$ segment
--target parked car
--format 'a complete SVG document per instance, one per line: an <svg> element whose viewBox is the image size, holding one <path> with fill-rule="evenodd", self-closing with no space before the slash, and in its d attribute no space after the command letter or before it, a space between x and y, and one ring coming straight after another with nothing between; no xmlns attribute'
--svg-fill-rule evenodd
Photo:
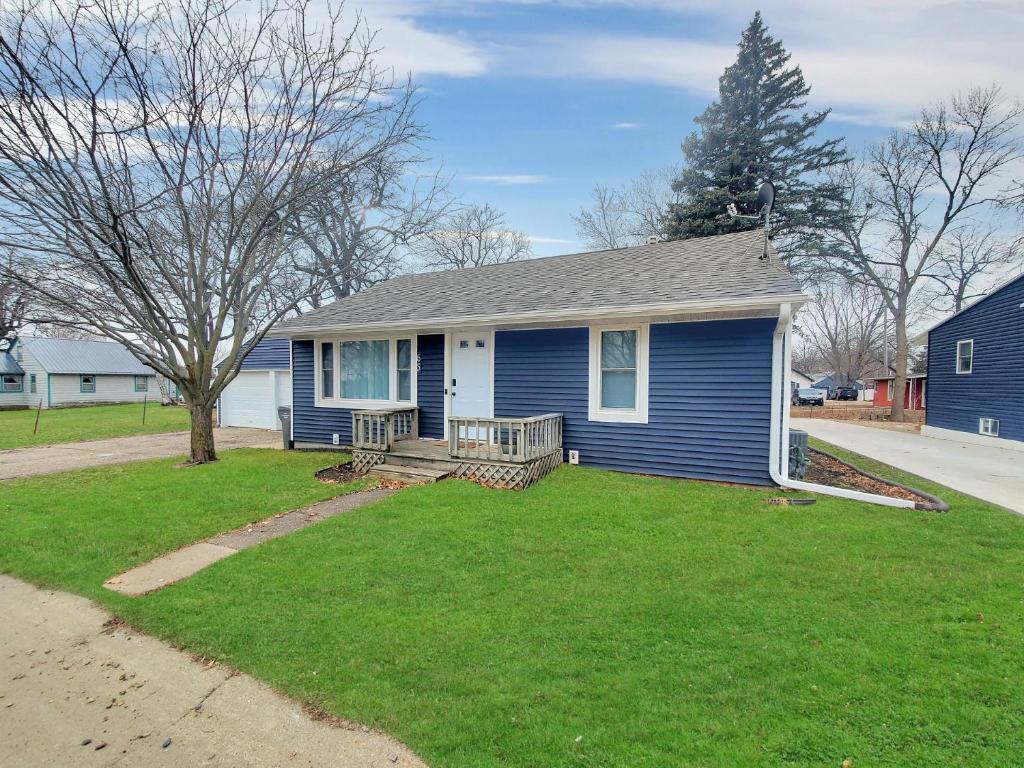
<svg viewBox="0 0 1024 768"><path fill-rule="evenodd" d="M860 397L857 389L853 387L838 387L836 390L834 399L840 401L855 401Z"/></svg>
<svg viewBox="0 0 1024 768"><path fill-rule="evenodd" d="M824 406L827 392L821 389L811 388L799 388L796 393L796 405L815 405Z"/></svg>

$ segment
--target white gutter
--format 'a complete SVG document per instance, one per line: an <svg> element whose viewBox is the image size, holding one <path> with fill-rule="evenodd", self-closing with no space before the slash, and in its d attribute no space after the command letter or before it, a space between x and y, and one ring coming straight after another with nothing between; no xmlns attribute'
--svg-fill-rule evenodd
<svg viewBox="0 0 1024 768"><path fill-rule="evenodd" d="M773 337L772 360L772 376L769 467L771 479L781 487L802 491L822 494L893 507L914 508L913 501L790 479L788 475L789 467L789 430L790 408L789 398L790 384L792 307L790 303L781 303L779 307L779 319Z"/></svg>

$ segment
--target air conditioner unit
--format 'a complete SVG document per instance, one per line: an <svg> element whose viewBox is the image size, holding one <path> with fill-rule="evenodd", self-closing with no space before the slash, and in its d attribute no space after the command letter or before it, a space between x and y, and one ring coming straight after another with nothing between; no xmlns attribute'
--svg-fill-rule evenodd
<svg viewBox="0 0 1024 768"><path fill-rule="evenodd" d="M993 436L998 436L999 432L999 420L991 418L981 418L979 421L979 433L984 435Z"/></svg>

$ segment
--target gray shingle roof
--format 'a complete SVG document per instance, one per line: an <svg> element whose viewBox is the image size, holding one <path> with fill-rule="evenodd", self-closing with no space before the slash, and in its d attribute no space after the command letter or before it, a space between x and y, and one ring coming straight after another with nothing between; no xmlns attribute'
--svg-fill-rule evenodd
<svg viewBox="0 0 1024 768"><path fill-rule="evenodd" d="M76 340L35 337L19 337L19 341L47 372L57 374L103 374L154 375L154 371L137 360L126 348L115 342L108 341Z"/></svg>
<svg viewBox="0 0 1024 768"><path fill-rule="evenodd" d="M0 352L0 375L23 375L24 371L13 356L8 352Z"/></svg>
<svg viewBox="0 0 1024 768"><path fill-rule="evenodd" d="M499 322L519 316L539 317L644 307L655 311L719 305L741 306L800 297L800 286L777 258L762 262L763 233L753 231L680 241L672 241L620 249L541 258L464 270L404 275L379 284L350 297L276 325L273 335L288 335L307 330L326 330L421 323L425 325L464 320Z"/></svg>

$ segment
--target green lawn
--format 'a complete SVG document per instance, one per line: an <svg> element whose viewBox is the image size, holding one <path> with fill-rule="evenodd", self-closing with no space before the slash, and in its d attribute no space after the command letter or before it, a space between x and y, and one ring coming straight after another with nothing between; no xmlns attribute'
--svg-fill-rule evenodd
<svg viewBox="0 0 1024 768"><path fill-rule="evenodd" d="M139 434L161 433L188 430L190 425L188 409L182 407L161 407L159 402L146 405L145 424L142 423L143 404L129 404L47 409L40 412L38 434L32 434L36 416L36 410L0 411L0 450L29 446L62 443Z"/></svg>
<svg viewBox="0 0 1024 768"><path fill-rule="evenodd" d="M312 476L315 471L338 461L338 454L291 452L261 449L238 449L224 452L216 463L193 467L180 466L183 457L141 462L0 482L0 569L44 586L61 588L103 601L116 597L101 586L109 577L194 541L364 486L367 481L359 481L348 487L321 483Z"/></svg>
<svg viewBox="0 0 1024 768"><path fill-rule="evenodd" d="M326 460L306 455L237 451L211 467L173 471L169 462L145 465L151 487L137 482L136 467L97 470L77 474L74 483L39 478L0 486L0 570L99 598L123 618L155 634L248 672L303 700L395 734L435 766L838 766L849 757L855 766L1004 766L1020 764L1024 741L1024 520L914 477L915 486L938 491L953 507L947 514L877 507L823 496L811 507L777 507L764 502L778 492L640 477L565 466L525 493L488 490L459 480L410 489L384 501L235 555L172 587L137 600L104 593L98 584L117 570L189 538L254 516L231 512L233 504L272 494L311 492L309 471ZM172 509L151 512L152 490L171 487L178 472L178 494L220 509L172 535L163 533ZM118 501L119 511L102 514L105 499L68 492L62 501L48 492L82 484ZM228 476L261 492L224 499L234 485L214 481ZM266 472L261 461L282 462Z"/></svg>

